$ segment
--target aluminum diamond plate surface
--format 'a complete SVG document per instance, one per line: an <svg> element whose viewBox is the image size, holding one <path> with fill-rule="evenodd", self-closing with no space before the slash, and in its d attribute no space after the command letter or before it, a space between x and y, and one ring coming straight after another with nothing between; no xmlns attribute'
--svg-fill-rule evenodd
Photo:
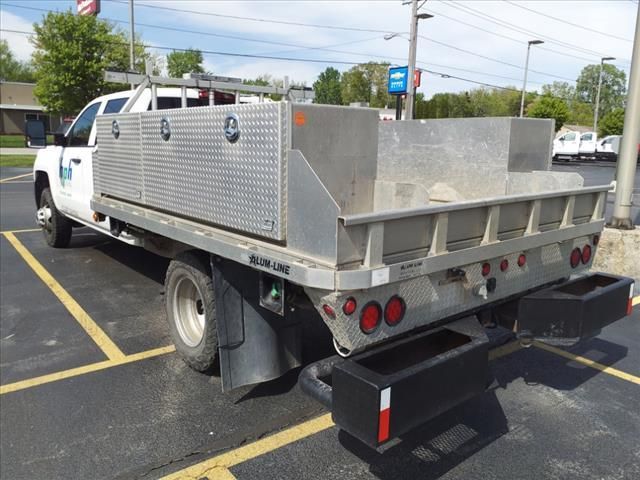
<svg viewBox="0 0 640 480"><path fill-rule="evenodd" d="M575 240L534 249L526 252L527 262L524 268L518 267L517 259L520 252L496 259L490 260L492 269L490 276L496 278L498 288L485 299L473 294L474 287L482 284L485 280L481 272L481 263L474 264L460 267L466 272L466 282L442 283L446 276L446 272L428 275L363 291L342 292L338 293L312 289L305 289L311 299L339 344L349 350L356 351L394 336L497 300L511 296L583 271L588 265L572 269L569 264L570 252L576 247L582 247L590 241L586 236ZM363 334L359 327L359 313L361 308L370 301L378 301L384 310L385 303L396 293L406 301L407 309L404 319L397 326L391 327L383 321L376 331L368 335ZM345 315L342 310L342 304L351 295L357 300L358 306L357 312L350 316ZM322 309L323 304L331 305L336 313L336 319L329 318ZM499 264L503 257L509 260L509 269L505 272L500 271Z"/></svg>
<svg viewBox="0 0 640 480"><path fill-rule="evenodd" d="M99 150L99 178L96 182L96 192L141 203L152 208L274 240L285 240L285 215L286 153L288 146L288 104L279 102L250 105L229 105L152 111L135 114L98 118ZM225 134L225 122L230 115L235 115L240 136L229 141ZM113 117L120 123L120 136L116 141L111 133ZM134 125L133 117L139 116L139 126ZM161 136L162 127L170 135ZM136 139L135 146L131 141L132 134Z"/></svg>
<svg viewBox="0 0 640 480"><path fill-rule="evenodd" d="M136 113L131 114L97 116L98 139L97 160L93 162L94 184L94 192L99 193L107 193L122 199L138 202L142 201L143 184L140 135L140 115ZM119 134L117 139L112 135L113 124L116 120Z"/></svg>

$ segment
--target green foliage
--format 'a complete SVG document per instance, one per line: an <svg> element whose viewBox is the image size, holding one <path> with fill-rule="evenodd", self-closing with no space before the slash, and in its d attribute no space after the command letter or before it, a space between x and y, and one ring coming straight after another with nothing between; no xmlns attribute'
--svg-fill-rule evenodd
<svg viewBox="0 0 640 480"><path fill-rule="evenodd" d="M31 40L35 48L32 59L35 70L36 86L34 90L35 95L48 112L56 114L76 114L91 100L98 96L127 88L118 84L109 84L104 81L104 70L109 69L123 71L129 70L129 39L123 32L116 30L110 23L93 16L81 16L68 12L51 12L44 16L40 24L34 24L35 35ZM145 60L150 57L145 51L144 46L136 42L135 53L137 71L145 71Z"/></svg>
<svg viewBox="0 0 640 480"><path fill-rule="evenodd" d="M355 102L368 102L371 108L385 108L396 104L392 95L387 94L387 85L389 64L383 64L372 62L358 65L343 73L341 81L341 89L342 103L346 105Z"/></svg>
<svg viewBox="0 0 640 480"><path fill-rule="evenodd" d="M616 108L623 108L626 95L626 76L625 72L610 64L603 64L603 70L602 83L600 99L600 114L604 115ZM595 105L600 72L600 65L589 65L583 68L576 82L576 93L578 100Z"/></svg>
<svg viewBox="0 0 640 480"><path fill-rule="evenodd" d="M565 101L559 98L552 97L550 94L546 94L535 100L529 107L527 111L527 116L535 118L550 118L555 120L555 126L557 132L566 121L569 116L569 109Z"/></svg>
<svg viewBox="0 0 640 480"><path fill-rule="evenodd" d="M2 39L0 42L0 80L6 81L25 82L34 82L34 74L32 66L28 63L22 62L16 59L6 40Z"/></svg>
<svg viewBox="0 0 640 480"><path fill-rule="evenodd" d="M167 63L167 70L170 77L177 78L182 78L183 74L188 73L206 73L202 65L203 61L203 56L201 51L196 49L188 49L184 51L173 51L167 55L166 59Z"/></svg>
<svg viewBox="0 0 640 480"><path fill-rule="evenodd" d="M497 116L515 116L519 115L521 93L511 87L507 89L495 89L481 88L459 93L445 93L435 94L428 102L419 94L416 101L416 118L451 118ZM525 102L532 102L535 94L526 93Z"/></svg>
<svg viewBox="0 0 640 480"><path fill-rule="evenodd" d="M4 155L0 155L0 166L5 167L32 167L35 160L35 154L31 155L6 155L2 154Z"/></svg>
<svg viewBox="0 0 640 480"><path fill-rule="evenodd" d="M605 115L599 120L598 129L598 136L603 137L609 135L622 135L623 131L625 111L621 108L616 108Z"/></svg>
<svg viewBox="0 0 640 480"><path fill-rule="evenodd" d="M342 105L341 82L340 72L334 68L328 67L325 71L320 74L316 82L314 82L313 87L315 94L314 103L323 104Z"/></svg>

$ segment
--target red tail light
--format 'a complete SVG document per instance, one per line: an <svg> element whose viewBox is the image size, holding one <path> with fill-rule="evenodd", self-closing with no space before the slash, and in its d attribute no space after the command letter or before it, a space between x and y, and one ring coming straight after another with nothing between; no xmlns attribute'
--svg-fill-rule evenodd
<svg viewBox="0 0 640 480"><path fill-rule="evenodd" d="M356 310L357 308L357 304L356 300L352 297L349 297L345 302L342 309L345 315L349 315L353 314Z"/></svg>
<svg viewBox="0 0 640 480"><path fill-rule="evenodd" d="M324 304L322 307L326 315L331 318L336 318L335 310L329 305L328 304Z"/></svg>
<svg viewBox="0 0 640 480"><path fill-rule="evenodd" d="M517 263L519 267L524 267L526 263L526 257L524 254L520 254L518 258L518 259Z"/></svg>
<svg viewBox="0 0 640 480"><path fill-rule="evenodd" d="M582 256L581 252L579 248L575 248L571 253L570 258L570 264L572 268L576 268L580 263L582 258Z"/></svg>
<svg viewBox="0 0 640 480"><path fill-rule="evenodd" d="M503 272L505 272L508 268L509 267L509 263L507 259L503 259L500 264L500 270Z"/></svg>
<svg viewBox="0 0 640 480"><path fill-rule="evenodd" d="M360 326L362 333L369 334L375 331L378 327L380 323L382 312L381 306L376 302L371 302L364 306L361 312L360 319Z"/></svg>
<svg viewBox="0 0 640 480"><path fill-rule="evenodd" d="M591 246L589 245L585 245L582 250L582 252L581 259L583 264L588 264L591 259L592 253Z"/></svg>
<svg viewBox="0 0 640 480"><path fill-rule="evenodd" d="M488 262L484 262L482 266L482 275L486 277L487 276L490 274L491 270L491 266Z"/></svg>
<svg viewBox="0 0 640 480"><path fill-rule="evenodd" d="M403 319L406 309L406 305L404 301L401 297L397 296L393 296L387 303L385 307L384 315L386 323L390 326L394 326L398 324Z"/></svg>

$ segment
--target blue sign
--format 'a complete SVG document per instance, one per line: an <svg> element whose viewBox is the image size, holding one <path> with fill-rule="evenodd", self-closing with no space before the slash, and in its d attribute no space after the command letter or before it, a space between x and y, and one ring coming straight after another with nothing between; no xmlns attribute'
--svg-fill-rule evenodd
<svg viewBox="0 0 640 480"><path fill-rule="evenodd" d="M395 67L389 69L388 88L388 94L401 95L407 93L408 79L408 65L403 67Z"/></svg>

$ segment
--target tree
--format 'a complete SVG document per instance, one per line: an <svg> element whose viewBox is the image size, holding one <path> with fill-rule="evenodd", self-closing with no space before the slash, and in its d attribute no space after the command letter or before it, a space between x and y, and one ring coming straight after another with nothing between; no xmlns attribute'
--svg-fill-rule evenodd
<svg viewBox="0 0 640 480"><path fill-rule="evenodd" d="M600 107L599 111L602 116L616 108L623 108L626 95L626 76L625 72L610 64L603 64L603 70L602 83L600 99ZM576 82L576 92L578 100L595 105L600 72L600 65L589 65L583 68Z"/></svg>
<svg viewBox="0 0 640 480"><path fill-rule="evenodd" d="M81 16L68 12L51 12L44 16L41 24L34 24L35 35L31 40L35 48L32 58L35 70L36 86L33 92L48 112L56 114L76 114L91 100L98 96L124 89L123 85L104 82L104 71L108 69L123 71L129 70L129 44L127 36L122 32L117 30L109 23L92 16ZM145 62L148 57L143 45L136 42L135 53L137 71L145 71Z"/></svg>
<svg viewBox="0 0 640 480"><path fill-rule="evenodd" d="M388 74L389 64L383 63L368 62L364 64L356 65L349 70L343 73L341 81L341 92L343 104L347 105L353 102L368 102L372 108L385 108L391 105L396 105L392 95L388 94L387 90Z"/></svg>
<svg viewBox="0 0 640 480"><path fill-rule="evenodd" d="M598 127L599 132L598 133L601 138L608 135L622 135L623 131L625 111L620 107L609 112L600 119Z"/></svg>
<svg viewBox="0 0 640 480"><path fill-rule="evenodd" d="M201 51L196 49L188 49L183 51L173 51L167 55L166 62L169 76L175 78L182 78L183 74L188 73L206 73L202 65L203 61L203 56Z"/></svg>
<svg viewBox="0 0 640 480"><path fill-rule="evenodd" d="M15 57L6 40L2 39L0 42L0 80L6 81L27 82L34 82L34 76L33 69L29 63L19 61Z"/></svg>
<svg viewBox="0 0 640 480"><path fill-rule="evenodd" d="M334 68L328 67L324 72L320 73L317 80L313 85L315 96L314 103L325 104L341 105L342 101L340 77L340 72Z"/></svg>
<svg viewBox="0 0 640 480"><path fill-rule="evenodd" d="M569 110L565 101L559 98L553 97L549 94L541 96L530 105L527 111L527 116L535 118L548 118L555 119L555 128L557 132L566 121L569 115Z"/></svg>

